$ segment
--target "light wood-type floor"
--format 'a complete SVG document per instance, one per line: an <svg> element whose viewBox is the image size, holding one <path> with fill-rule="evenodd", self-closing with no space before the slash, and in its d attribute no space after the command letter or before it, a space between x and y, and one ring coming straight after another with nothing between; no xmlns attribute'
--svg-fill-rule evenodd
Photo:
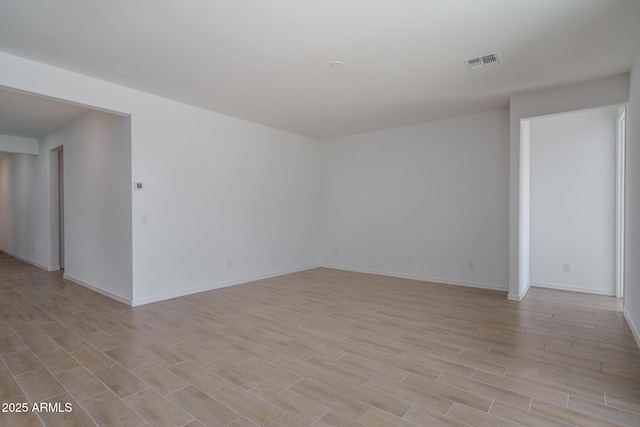
<svg viewBox="0 0 640 427"><path fill-rule="evenodd" d="M533 288L522 303L508 302L505 293L325 269L318 269L184 297L132 309L60 278L60 273L48 273L0 253L0 399L6 411L23 402L29 403L28 413L0 412L0 425L201 426L385 426L576 426L640 425L640 354L622 314L619 299ZM33 402L71 403L71 413L32 412Z"/></svg>

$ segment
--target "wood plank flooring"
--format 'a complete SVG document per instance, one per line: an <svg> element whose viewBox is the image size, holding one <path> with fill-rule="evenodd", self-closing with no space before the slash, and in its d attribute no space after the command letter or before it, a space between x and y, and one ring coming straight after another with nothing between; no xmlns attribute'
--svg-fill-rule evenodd
<svg viewBox="0 0 640 427"><path fill-rule="evenodd" d="M59 273L47 273L0 252L0 400L5 410L25 401L29 406L27 413L1 412L1 426L239 426L640 426L640 352L621 313L621 302L614 298L532 288L523 303L507 302L505 293L325 269L321 268L134 308L130 308L62 279ZM72 412L32 412L33 403L71 403Z"/></svg>

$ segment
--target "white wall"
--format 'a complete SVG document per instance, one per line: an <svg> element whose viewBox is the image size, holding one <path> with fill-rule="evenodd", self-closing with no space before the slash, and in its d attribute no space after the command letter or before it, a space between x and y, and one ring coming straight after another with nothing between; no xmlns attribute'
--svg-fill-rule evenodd
<svg viewBox="0 0 640 427"><path fill-rule="evenodd" d="M140 292L153 290L162 298L318 266L319 214L319 153L317 141L199 110L179 118L180 126L158 129L157 139L171 142L160 143L143 157L144 171L134 175L134 180L144 181L145 191L133 193L140 206L134 213L134 226L138 226L139 234L135 245L145 244L147 249L136 248L136 266L145 274L139 276L137 284ZM148 225L141 225L142 214L148 215ZM143 296L136 296L136 300L146 301ZM156 128L155 123L149 123L149 128Z"/></svg>
<svg viewBox="0 0 640 427"><path fill-rule="evenodd" d="M635 340L640 346L640 213L640 53L633 66L630 77L630 92L627 112L626 167L626 185L625 246L625 287L624 310L625 316L634 332Z"/></svg>
<svg viewBox="0 0 640 427"><path fill-rule="evenodd" d="M48 269L49 265L47 259L46 252L36 245L35 229L33 225L36 209L34 197L31 196L36 189L36 166L37 156L24 154L14 154L0 160L0 249L8 253L28 261L42 268Z"/></svg>
<svg viewBox="0 0 640 427"><path fill-rule="evenodd" d="M531 282L535 285L615 296L615 245L616 135L617 107L600 109L533 119L530 126L531 149L530 153L531 173ZM570 264L570 272L564 272L564 264Z"/></svg>
<svg viewBox="0 0 640 427"><path fill-rule="evenodd" d="M623 75L580 84L514 96L510 98L509 175L509 299L520 300L526 293L529 283L520 283L520 272L519 261L521 240L519 236L520 222L520 138L521 132L520 128L521 120L541 116L583 110L600 107L623 104L627 102L629 94L629 75Z"/></svg>
<svg viewBox="0 0 640 427"><path fill-rule="evenodd" d="M131 229L131 181L130 118L94 111L86 114L42 138L40 143L41 164L47 163L47 157L54 155L48 151L61 145L64 149L65 276L122 300L129 301L132 296ZM39 222L49 221L50 227L54 230L56 218L39 211ZM57 206L55 195L51 195L49 205ZM54 254L58 246L56 241L51 244ZM48 173L46 178L55 178L55 174ZM57 262L58 256L52 256L52 262ZM56 237L49 232L49 236Z"/></svg>
<svg viewBox="0 0 640 427"><path fill-rule="evenodd" d="M131 242L130 119L99 112L89 112L40 139L38 146L38 155L13 155L0 161L0 241L2 249L47 270L57 270L59 266L57 210L57 182L56 178L57 162L51 160L58 154L51 153L51 149L64 146L65 160L66 265L65 275L121 300L131 300Z"/></svg>
<svg viewBox="0 0 640 427"><path fill-rule="evenodd" d="M319 217L319 145L317 141L219 114L6 54L0 52L0 85L96 108L131 115L131 180L144 182L145 190L133 192L130 216L132 223L132 305L140 304L259 278L312 267L318 265ZM142 215L147 215L148 224L141 224Z"/></svg>
<svg viewBox="0 0 640 427"><path fill-rule="evenodd" d="M322 146L322 193L323 221L322 263L328 266L349 269L506 290L508 277L508 110L490 112L323 141ZM474 263L474 270L468 269L470 261Z"/></svg>
<svg viewBox="0 0 640 427"><path fill-rule="evenodd" d="M528 291L530 284L531 270L530 265L531 257L530 246L531 229L530 231L531 173L530 171L531 167L530 157L531 149L531 134L530 132L531 124L530 120L522 120L520 123L520 144L519 171L520 187L519 210L519 219L518 238L520 243L519 260L519 283L525 284L514 297L510 295L510 299L521 300Z"/></svg>
<svg viewBox="0 0 640 427"><path fill-rule="evenodd" d="M28 154L32 154L34 155L38 153L38 140L36 139L12 136L8 135L0 135L0 152L13 153Z"/></svg>

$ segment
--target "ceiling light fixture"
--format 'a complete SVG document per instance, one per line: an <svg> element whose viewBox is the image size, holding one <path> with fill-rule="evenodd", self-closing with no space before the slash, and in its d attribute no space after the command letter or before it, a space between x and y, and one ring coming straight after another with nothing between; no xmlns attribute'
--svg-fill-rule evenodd
<svg viewBox="0 0 640 427"><path fill-rule="evenodd" d="M330 67L333 68L340 68L345 64L341 61L333 61L330 63Z"/></svg>

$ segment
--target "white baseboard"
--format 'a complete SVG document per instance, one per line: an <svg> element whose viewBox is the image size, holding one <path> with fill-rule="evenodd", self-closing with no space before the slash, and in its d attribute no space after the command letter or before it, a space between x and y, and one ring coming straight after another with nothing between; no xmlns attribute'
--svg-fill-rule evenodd
<svg viewBox="0 0 640 427"><path fill-rule="evenodd" d="M95 292L105 296L122 303L126 304L130 306L132 305L132 300L110 292L88 283L69 275L65 273L63 277L68 280L79 285L87 288Z"/></svg>
<svg viewBox="0 0 640 427"><path fill-rule="evenodd" d="M607 296L615 296L615 289L610 291L587 288L556 284L541 282L532 282L531 285L532 286L559 290L593 294Z"/></svg>
<svg viewBox="0 0 640 427"><path fill-rule="evenodd" d="M2 252L8 255L20 260L28 263L34 266L49 272L59 270L59 266L55 267L57 266L50 267L43 265L30 259L19 255L7 250L1 249L0 248L0 252Z"/></svg>
<svg viewBox="0 0 640 427"><path fill-rule="evenodd" d="M640 331L633 321L633 320L626 309L625 307L623 310L623 314L631 330L637 345L640 349Z"/></svg>
<svg viewBox="0 0 640 427"><path fill-rule="evenodd" d="M518 294L514 294L510 292L509 293L507 297L507 299L511 301L515 301L519 302L522 301L528 292L532 284L528 284L525 289L524 289Z"/></svg>
<svg viewBox="0 0 640 427"><path fill-rule="evenodd" d="M260 275L248 277L231 281L207 285L180 291L162 294L147 298L138 299L134 298L131 303L131 306L134 307L162 301L198 293L222 288L265 279L308 270L319 267L319 265L315 264L298 268L278 271Z"/></svg>
<svg viewBox="0 0 640 427"><path fill-rule="evenodd" d="M490 284L478 282L473 282L426 276L425 276L383 271L357 268L331 264L321 264L320 267L346 271L365 273L392 277L403 278L422 281L438 283L443 284L469 287L500 291L508 291L507 287L494 284Z"/></svg>

